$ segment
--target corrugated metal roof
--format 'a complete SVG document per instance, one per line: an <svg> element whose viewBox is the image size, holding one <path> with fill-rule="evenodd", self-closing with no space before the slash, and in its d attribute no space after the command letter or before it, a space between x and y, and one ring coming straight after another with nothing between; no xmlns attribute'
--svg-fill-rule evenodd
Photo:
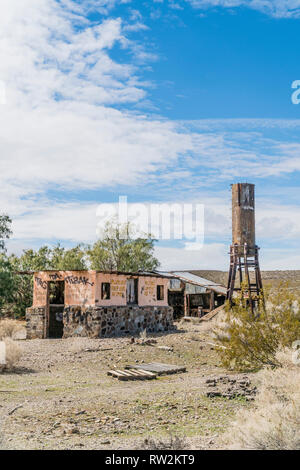
<svg viewBox="0 0 300 470"><path fill-rule="evenodd" d="M220 294L225 295L226 295L227 289L223 286L214 282L201 277L189 272L183 271L178 271L174 272L169 272L168 274L179 278L183 281L198 285L212 290Z"/></svg>

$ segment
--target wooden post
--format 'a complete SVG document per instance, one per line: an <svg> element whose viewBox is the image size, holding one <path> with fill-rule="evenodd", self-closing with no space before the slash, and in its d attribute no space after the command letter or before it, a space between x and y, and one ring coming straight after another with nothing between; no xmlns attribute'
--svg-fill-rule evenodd
<svg viewBox="0 0 300 470"><path fill-rule="evenodd" d="M211 290L210 295L210 311L214 310L215 306L215 294L213 290Z"/></svg>

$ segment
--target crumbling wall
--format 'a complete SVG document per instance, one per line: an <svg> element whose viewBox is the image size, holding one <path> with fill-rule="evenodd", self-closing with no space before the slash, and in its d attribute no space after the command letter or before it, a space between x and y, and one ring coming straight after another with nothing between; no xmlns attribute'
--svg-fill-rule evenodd
<svg viewBox="0 0 300 470"><path fill-rule="evenodd" d="M96 288L95 292L96 299L95 301L96 305L111 306L111 305L118 306L126 305L126 284L128 276L124 275L118 275L111 273L96 273ZM110 283L110 299L101 299L101 287L102 283Z"/></svg>
<svg viewBox="0 0 300 470"><path fill-rule="evenodd" d="M127 306L126 289L127 279L136 278L136 276L108 273L96 273L96 286L95 293L96 299L95 301L96 305L111 306ZM152 276L140 276L137 277L138 281L138 306L168 306L168 285L169 279ZM110 299L101 299L101 285L103 282L110 283L111 286ZM164 300L157 300L157 285L164 285Z"/></svg>
<svg viewBox="0 0 300 470"><path fill-rule="evenodd" d="M26 321L27 339L38 339L36 338L43 339L44 337L44 332L46 316L46 307L31 307L26 310Z"/></svg>
<svg viewBox="0 0 300 470"><path fill-rule="evenodd" d="M96 273L93 271L42 271L34 273L33 307L42 307L47 304L48 286L48 282L65 281L65 305L85 304L95 304L95 289Z"/></svg>
<svg viewBox="0 0 300 470"><path fill-rule="evenodd" d="M146 329L149 332L165 332L173 329L173 308L168 306L158 307L147 306L147 307L134 306L102 307L104 306L83 308L78 306L71 306L65 308L63 316L64 328L64 338L73 336L104 337L109 337L118 336L124 334L136 334Z"/></svg>
<svg viewBox="0 0 300 470"><path fill-rule="evenodd" d="M164 278L150 277L142 277L142 275L139 279L139 305L144 306L168 306L168 287L169 279ZM162 300L157 300L157 288L158 284L163 286L164 296Z"/></svg>

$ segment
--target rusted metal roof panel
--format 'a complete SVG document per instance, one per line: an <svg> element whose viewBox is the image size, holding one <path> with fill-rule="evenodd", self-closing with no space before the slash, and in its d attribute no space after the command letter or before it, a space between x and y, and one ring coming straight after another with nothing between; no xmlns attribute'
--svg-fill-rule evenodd
<svg viewBox="0 0 300 470"><path fill-rule="evenodd" d="M175 272L170 272L169 274L181 279L183 281L192 284L200 286L205 288L210 289L222 295L226 295L227 289L223 286L214 282L201 277L189 272L183 271L177 271Z"/></svg>

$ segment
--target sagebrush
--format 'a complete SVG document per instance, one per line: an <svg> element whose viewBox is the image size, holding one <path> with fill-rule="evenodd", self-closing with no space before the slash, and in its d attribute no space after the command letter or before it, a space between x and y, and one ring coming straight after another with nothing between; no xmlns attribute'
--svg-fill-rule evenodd
<svg viewBox="0 0 300 470"><path fill-rule="evenodd" d="M247 410L243 409L239 412L235 423L231 426L229 431L223 437L224 446L228 448L235 449L270 450L300 450L300 365L292 364L292 351L288 351L288 362L286 359L286 354L277 354L277 360L281 361L283 367L279 369L264 369L259 372L257 376L259 383L259 392L255 401L253 408Z"/></svg>
<svg viewBox="0 0 300 470"><path fill-rule="evenodd" d="M16 333L22 330L23 327L18 321L10 319L2 319L4 320L0 320L0 340L4 339L5 338L13 338Z"/></svg>
<svg viewBox="0 0 300 470"><path fill-rule="evenodd" d="M16 341L14 341L10 338L4 338L5 347L6 351L6 357L5 355L6 364L1 366L1 371L3 371L9 369L13 369L19 361L22 356L22 350L21 348Z"/></svg>
<svg viewBox="0 0 300 470"><path fill-rule="evenodd" d="M223 325L215 330L215 335L221 347L218 350L221 361L224 367L243 371L248 370L257 370L264 366L269 366L276 367L281 366L280 361L276 355L278 350L283 347L291 347L294 341L300 339L300 297L298 293L289 288L288 284L282 284L278 287L265 289L265 304L261 302L257 310L253 314L247 305L241 302L232 308L227 307L227 316Z"/></svg>

